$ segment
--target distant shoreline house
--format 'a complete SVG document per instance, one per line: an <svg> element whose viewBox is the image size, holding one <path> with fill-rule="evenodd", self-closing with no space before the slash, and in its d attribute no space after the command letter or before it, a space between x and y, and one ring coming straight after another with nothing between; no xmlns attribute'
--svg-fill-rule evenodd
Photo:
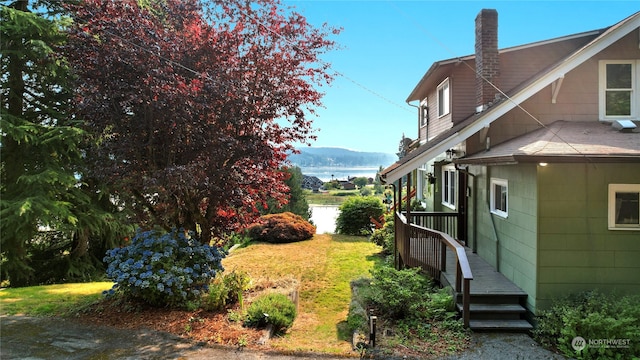
<svg viewBox="0 0 640 360"><path fill-rule="evenodd" d="M640 293L640 109L640 12L606 28L498 50L497 11L484 9L476 17L476 54L433 63L406 100L418 103L418 146L381 173L385 183L395 185L397 203L402 193L414 191L430 213L453 213L459 223L453 236L471 254L480 258L527 294L522 303L530 316L548 307L553 299L570 293L597 288L606 291ZM417 243L414 231L396 229L396 240L401 251L397 254L399 267L409 263ZM412 221L410 208L405 214L408 224Z"/></svg>
<svg viewBox="0 0 640 360"><path fill-rule="evenodd" d="M314 191L318 191L324 184L322 180L315 176L311 176L305 175L303 173L302 185L300 186L304 189L312 190Z"/></svg>

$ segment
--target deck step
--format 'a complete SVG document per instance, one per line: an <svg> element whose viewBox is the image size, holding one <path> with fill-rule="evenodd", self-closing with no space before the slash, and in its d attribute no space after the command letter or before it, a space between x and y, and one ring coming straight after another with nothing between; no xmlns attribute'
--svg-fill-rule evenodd
<svg viewBox="0 0 640 360"><path fill-rule="evenodd" d="M472 313L525 313L526 309L522 306L518 304L477 304L471 303L469 309L471 314ZM463 306L460 302L456 304L458 310L462 311Z"/></svg>
<svg viewBox="0 0 640 360"><path fill-rule="evenodd" d="M528 321L522 319L518 320L513 319L511 320L470 320L469 325L470 329L476 331L528 331L534 328Z"/></svg>
<svg viewBox="0 0 640 360"><path fill-rule="evenodd" d="M517 293L499 293L473 294L473 292L470 296L470 300L472 304L521 304L526 302L527 294ZM460 303L462 302L462 294L457 294L456 301Z"/></svg>

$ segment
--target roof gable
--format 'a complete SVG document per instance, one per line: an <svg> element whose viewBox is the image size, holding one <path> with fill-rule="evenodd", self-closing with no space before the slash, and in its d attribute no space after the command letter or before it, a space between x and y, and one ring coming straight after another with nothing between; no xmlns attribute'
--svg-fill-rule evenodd
<svg viewBox="0 0 640 360"><path fill-rule="evenodd" d="M422 100L422 95L429 89L435 87L442 77L451 73L454 66L467 61L471 67L472 71L476 71L473 64L475 61L475 54L452 58L434 62L406 99L407 102ZM607 29L603 29L585 32L532 43L512 47L504 48L499 50L499 55L501 59L513 56L517 56L517 53L531 51L541 47L556 46L566 43L573 43L582 41L583 44L593 39Z"/></svg>
<svg viewBox="0 0 640 360"><path fill-rule="evenodd" d="M464 141L502 116L567 73L597 54L629 33L640 28L640 11L608 28L594 39L545 71L531 78L520 85L510 94L503 93L503 98L492 106L482 112L475 114L412 152L393 165L382 172L383 179L388 183L394 182L413 170L447 150ZM423 79L429 74L429 71Z"/></svg>

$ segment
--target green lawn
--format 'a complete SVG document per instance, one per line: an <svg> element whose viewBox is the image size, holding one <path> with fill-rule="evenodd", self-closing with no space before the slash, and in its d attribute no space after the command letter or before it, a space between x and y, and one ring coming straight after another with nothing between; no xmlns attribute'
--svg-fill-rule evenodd
<svg viewBox="0 0 640 360"><path fill-rule="evenodd" d="M81 283L63 284L17 288L8 288L0 290L0 315L16 315L47 316L63 315L78 310L87 305L101 298L102 291L110 289L114 284L110 282L94 282L92 283Z"/></svg>
<svg viewBox="0 0 640 360"><path fill-rule="evenodd" d="M274 348L286 351L309 351L338 354L352 354L349 336L342 331L347 316L351 295L349 283L352 279L369 275L369 271L380 258L375 256L381 249L363 237L324 234L315 236L311 240L286 244L255 244L236 250L222 261L227 271L237 269L248 273L255 282L264 279L276 280L280 278L295 277L299 283L299 313L290 332L285 337L272 339L271 343ZM103 290L111 288L112 284L108 282L56 285L0 290L0 315L13 315L17 314L46 316L63 315L75 312L99 299Z"/></svg>
<svg viewBox="0 0 640 360"><path fill-rule="evenodd" d="M226 269L238 268L249 273L253 279L268 278L273 279L290 276L297 278L300 283L299 313L291 331L285 337L272 339L272 346L287 351L312 351L330 353L352 354L348 334L342 333L343 323L346 319L351 296L349 281L362 276L367 276L378 257L375 256L381 249L363 237L359 237L323 234L315 236L312 240L287 244L258 244L236 251L222 262Z"/></svg>
<svg viewBox="0 0 640 360"><path fill-rule="evenodd" d="M351 196L355 196L359 195L359 190L331 190L327 192L317 192L315 193L309 190L305 190L304 195L306 199L309 204L320 205L341 205L347 199Z"/></svg>
<svg viewBox="0 0 640 360"><path fill-rule="evenodd" d="M304 190L304 195L308 203L308 204L319 205L341 205L345 201L351 196L360 196L360 190L331 190L327 192L319 192L315 193L309 190ZM384 197L381 195L374 195L381 199Z"/></svg>

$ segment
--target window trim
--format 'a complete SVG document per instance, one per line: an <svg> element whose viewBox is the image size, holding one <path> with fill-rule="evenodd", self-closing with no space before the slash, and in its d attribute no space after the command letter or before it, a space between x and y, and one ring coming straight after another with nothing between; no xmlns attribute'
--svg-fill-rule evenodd
<svg viewBox="0 0 640 360"><path fill-rule="evenodd" d="M508 180L496 178L491 178L490 183L490 212L501 217L506 218L508 217L508 207L509 199L508 201L509 193ZM504 187L506 191L505 204L505 211L496 207L495 200L495 185Z"/></svg>
<svg viewBox="0 0 640 360"><path fill-rule="evenodd" d="M600 121L612 122L616 120L640 120L640 102L638 99L640 92L640 60L630 59L626 60L599 60L599 87L598 91L599 97L599 115ZM606 115L606 82L606 66L610 64L631 64L631 92L630 115Z"/></svg>
<svg viewBox="0 0 640 360"><path fill-rule="evenodd" d="M437 112L438 118L446 116L450 114L451 92L449 79L448 77L437 86L436 94ZM443 94L442 107L441 104L441 97L440 93L442 89Z"/></svg>
<svg viewBox="0 0 640 360"><path fill-rule="evenodd" d="M419 109L419 114L420 128L424 128L428 125L429 117L429 113L428 102L427 97L420 102Z"/></svg>
<svg viewBox="0 0 640 360"><path fill-rule="evenodd" d="M441 200L441 204L453 210L457 210L457 191L458 187L457 178L457 171L454 166L442 166L442 174L441 189L442 193ZM453 186L450 186L450 182L453 177Z"/></svg>
<svg viewBox="0 0 640 360"><path fill-rule="evenodd" d="M638 224L615 224L616 210L616 203L615 196L617 192L631 192L633 193L638 192L640 195L640 184L608 184L608 229L611 230L636 231L640 231L640 219Z"/></svg>

